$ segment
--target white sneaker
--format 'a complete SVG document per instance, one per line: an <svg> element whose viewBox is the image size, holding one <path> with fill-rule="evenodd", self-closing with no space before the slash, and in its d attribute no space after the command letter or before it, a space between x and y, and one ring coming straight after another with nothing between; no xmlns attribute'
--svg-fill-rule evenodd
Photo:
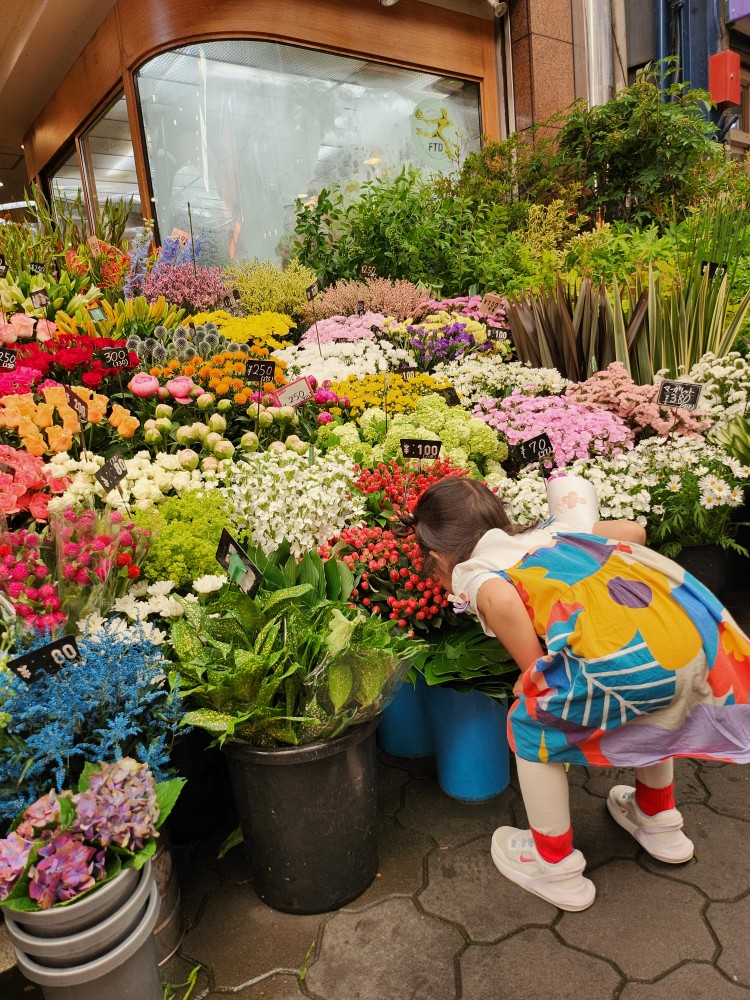
<svg viewBox="0 0 750 1000"><path fill-rule="evenodd" d="M644 813L638 806L635 799L635 790L632 786L618 785L610 790L607 800L607 807L614 820L624 829L630 833L653 858L668 863L683 863L691 860L694 854L694 844L682 833L683 817L676 808L668 809L651 816Z"/></svg>
<svg viewBox="0 0 750 1000"><path fill-rule="evenodd" d="M540 856L530 831L507 827L499 827L493 834L491 848L492 859L498 870L510 880L530 892L564 910L579 911L588 908L594 901L596 891L593 882L582 875L586 862L580 851L575 850L567 857L556 864L548 863Z"/></svg>

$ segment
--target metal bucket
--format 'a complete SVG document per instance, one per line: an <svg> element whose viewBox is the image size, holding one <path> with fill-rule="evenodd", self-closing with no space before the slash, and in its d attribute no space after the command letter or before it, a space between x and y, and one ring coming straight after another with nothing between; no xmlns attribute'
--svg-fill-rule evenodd
<svg viewBox="0 0 750 1000"><path fill-rule="evenodd" d="M185 924L181 906L180 892L174 867L171 846L166 829L161 828L159 846L152 860L153 875L158 888L159 898L159 910L154 931L154 941L158 965L163 965L176 953L179 948L185 933Z"/></svg>

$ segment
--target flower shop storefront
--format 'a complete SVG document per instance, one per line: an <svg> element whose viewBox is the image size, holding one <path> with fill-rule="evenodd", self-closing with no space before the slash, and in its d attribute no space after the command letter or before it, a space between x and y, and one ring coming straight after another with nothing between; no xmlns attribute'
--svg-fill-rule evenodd
<svg viewBox="0 0 750 1000"><path fill-rule="evenodd" d="M129 232L144 218L155 219L157 238L193 231L203 233L203 261L224 264L234 260L287 258L296 200L313 204L321 190L338 182L354 185L395 174L407 165L447 174L466 153L479 148L482 133L495 137L501 133L495 27L484 11L476 17L413 0L388 10L366 0L343 4L330 0L293 5L268 2L224 4L207 14L202 4L117 3L32 127L25 143L29 175L42 177L52 193L74 194L82 187L89 215L109 197L134 197Z"/></svg>

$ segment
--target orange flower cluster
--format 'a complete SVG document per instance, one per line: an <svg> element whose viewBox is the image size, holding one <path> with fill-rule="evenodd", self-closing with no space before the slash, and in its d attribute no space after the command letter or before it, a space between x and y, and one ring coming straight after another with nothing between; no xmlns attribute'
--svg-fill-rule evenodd
<svg viewBox="0 0 750 1000"><path fill-rule="evenodd" d="M246 362L251 359L268 359L270 351L262 346L254 346L247 351L223 352L205 360L198 357L182 363L175 359L170 361L167 365L152 367L150 373L159 378L171 379L178 376L188 376L203 388L212 392L221 397L230 397L237 405L246 405L251 399L253 392L257 391L257 383L248 383L245 378ZM274 382L265 383L262 388L264 392L273 392L275 388L286 383L284 375L286 363L277 359L269 359L275 362L275 377Z"/></svg>
<svg viewBox="0 0 750 1000"><path fill-rule="evenodd" d="M82 431L78 416L68 402L64 386L48 386L42 389L44 402L36 403L33 394L8 395L0 398L0 428L5 427L15 430L20 437L22 449L40 458L50 451L56 453L67 451L71 448L74 435ZM82 386L72 386L72 390L88 405L88 423L98 424L104 419L109 401L107 397ZM109 423L114 426L122 437L132 437L140 424L139 420L122 407L115 405ZM56 414L63 424L55 423ZM123 411L115 420L115 411Z"/></svg>

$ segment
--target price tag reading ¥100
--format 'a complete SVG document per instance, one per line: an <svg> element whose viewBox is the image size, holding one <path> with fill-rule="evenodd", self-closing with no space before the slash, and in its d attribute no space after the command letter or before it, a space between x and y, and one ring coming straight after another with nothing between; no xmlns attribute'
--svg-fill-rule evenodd
<svg viewBox="0 0 750 1000"><path fill-rule="evenodd" d="M534 462L553 454L553 448L549 438L545 432L516 445L514 449L516 454L522 462L526 464Z"/></svg>
<svg viewBox="0 0 750 1000"><path fill-rule="evenodd" d="M129 350L125 347L108 347L103 349L99 352L103 364L108 367L120 369L129 367L130 363Z"/></svg>
<svg viewBox="0 0 750 1000"><path fill-rule="evenodd" d="M405 366L395 370L395 373L401 375L403 379L408 380L414 379L417 374L417 368Z"/></svg>
<svg viewBox="0 0 750 1000"><path fill-rule="evenodd" d="M480 311L485 314L494 316L503 304L503 298L501 295L494 293L487 293L482 297L480 304Z"/></svg>
<svg viewBox="0 0 750 1000"><path fill-rule="evenodd" d="M85 401L80 398L70 387L65 386L65 393L69 405L74 411L82 423L88 421L88 407Z"/></svg>
<svg viewBox="0 0 750 1000"><path fill-rule="evenodd" d="M287 385L282 387L275 392L276 401L279 406L289 406L296 407L301 405L313 397L314 393L306 377L302 377Z"/></svg>
<svg viewBox="0 0 750 1000"><path fill-rule="evenodd" d="M273 382L275 373L275 364L273 361L251 360L246 361L246 379L251 381L264 382Z"/></svg>
<svg viewBox="0 0 750 1000"><path fill-rule="evenodd" d="M314 282L306 288L306 293L307 301L311 302L320 291L320 285L318 280Z"/></svg>
<svg viewBox="0 0 750 1000"><path fill-rule="evenodd" d="M657 401L658 405L692 410L696 410L702 390L702 384L669 380L663 380L660 384Z"/></svg>
<svg viewBox="0 0 750 1000"><path fill-rule="evenodd" d="M117 487L127 474L127 469L125 461L121 454L116 454L111 458L94 474L96 479L107 493Z"/></svg>
<svg viewBox="0 0 750 1000"><path fill-rule="evenodd" d="M433 460L438 458L440 453L442 442L438 441L422 439L401 439L400 443L404 458L415 458L420 460L424 459Z"/></svg>
<svg viewBox="0 0 750 1000"><path fill-rule="evenodd" d="M79 652L75 636L69 635L7 662L7 667L19 677L30 684L34 682L43 674L53 675L69 663L79 658Z"/></svg>
<svg viewBox="0 0 750 1000"><path fill-rule="evenodd" d="M0 348L0 370L7 371L14 371L16 367L17 356L14 348L4 346Z"/></svg>

